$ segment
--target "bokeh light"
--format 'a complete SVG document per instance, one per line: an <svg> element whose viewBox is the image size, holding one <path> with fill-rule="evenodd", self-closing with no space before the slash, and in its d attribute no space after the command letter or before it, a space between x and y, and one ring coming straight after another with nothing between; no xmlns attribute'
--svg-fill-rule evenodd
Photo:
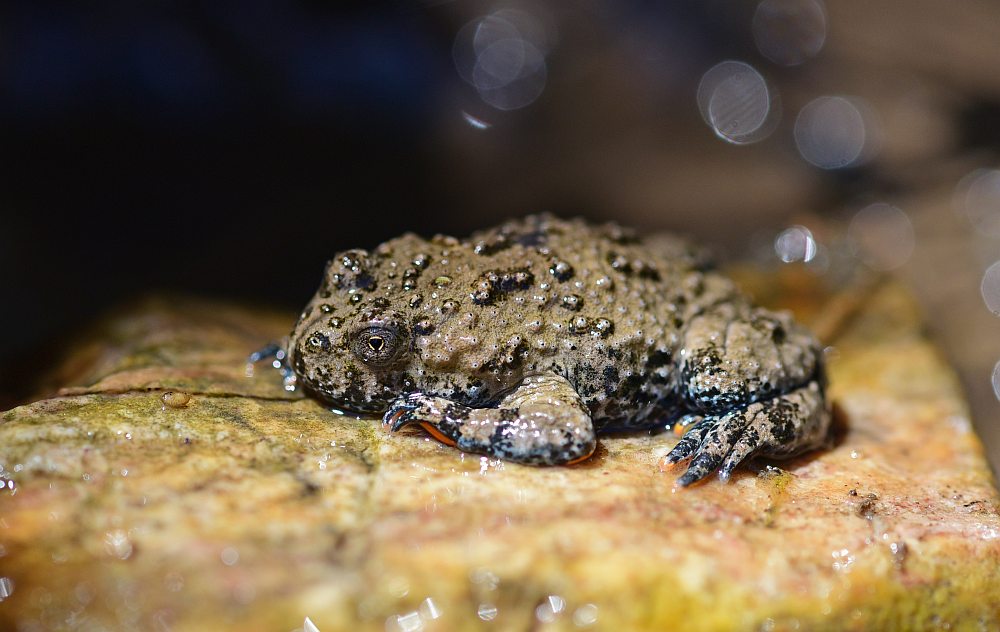
<svg viewBox="0 0 1000 632"><path fill-rule="evenodd" d="M491 128L492 124L483 119L464 111L462 111L463 120L470 126L480 130L486 130Z"/></svg>
<svg viewBox="0 0 1000 632"><path fill-rule="evenodd" d="M817 255L817 245L812 233L807 227L797 225L784 230L774 239L774 250L778 257L785 263L800 262L811 262Z"/></svg>
<svg viewBox="0 0 1000 632"><path fill-rule="evenodd" d="M772 62L785 66L798 65L815 56L822 48L826 38L826 14L823 6L818 0L764 0L757 6L752 23L752 30L755 43L761 54Z"/></svg>
<svg viewBox="0 0 1000 632"><path fill-rule="evenodd" d="M959 205L959 210L975 229L982 234L991 237L1000 237L1000 170L990 169L978 169L962 179L958 187Z"/></svg>
<svg viewBox="0 0 1000 632"><path fill-rule="evenodd" d="M0 602L11 596L14 592L14 583L12 579L8 577L0 577Z"/></svg>
<svg viewBox="0 0 1000 632"><path fill-rule="evenodd" d="M877 151L878 130L869 108L861 101L840 96L824 96L813 100L801 109L795 123L794 134L796 145L803 158L813 165L825 169L835 169L858 165L869 159Z"/></svg>
<svg viewBox="0 0 1000 632"><path fill-rule="evenodd" d="M697 92L697 103L703 118L719 137L734 144L748 144L766 138L774 128L775 117L774 94L761 74L749 64L737 61L724 61L711 68L701 78Z"/></svg>
<svg viewBox="0 0 1000 632"><path fill-rule="evenodd" d="M995 262L986 269L981 282L981 291L982 297L988 309L996 315L1000 316L1000 261Z"/></svg>
<svg viewBox="0 0 1000 632"><path fill-rule="evenodd" d="M460 29L454 41L452 52L456 70L463 80L473 86L483 101L499 110L514 110L530 105L540 96L546 84L547 75L546 54L554 42L554 30L543 20L524 11L513 9L501 9L470 22Z"/></svg>
<svg viewBox="0 0 1000 632"><path fill-rule="evenodd" d="M1000 361L998 361L993 370L992 375L992 384L995 396L1000 400Z"/></svg>
<svg viewBox="0 0 1000 632"><path fill-rule="evenodd" d="M915 232L911 221L905 212L894 206L884 203L874 203L860 210L852 219L848 228L848 239L854 255L870 268L877 271L887 271L900 267L908 261L915 247Z"/></svg>

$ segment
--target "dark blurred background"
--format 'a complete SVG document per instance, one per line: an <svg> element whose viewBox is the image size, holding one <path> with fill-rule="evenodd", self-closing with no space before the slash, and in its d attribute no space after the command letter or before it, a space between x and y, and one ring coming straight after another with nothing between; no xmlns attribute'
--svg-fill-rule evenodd
<svg viewBox="0 0 1000 632"><path fill-rule="evenodd" d="M338 248L370 246L406 230L463 234L513 214L545 210L684 232L712 245L723 257L751 258L764 265L805 265L829 275L852 264L900 275L925 304L933 333L963 378L980 432L999 453L999 322L1000 261L1000 6L993 2L765 0L758 2L580 0L576 2L458 1L333 3L216 0L212 2L6 2L0 12L0 316L0 410L30 395L33 379L81 327L115 304L142 293L171 290L296 309L312 295L324 263Z"/></svg>

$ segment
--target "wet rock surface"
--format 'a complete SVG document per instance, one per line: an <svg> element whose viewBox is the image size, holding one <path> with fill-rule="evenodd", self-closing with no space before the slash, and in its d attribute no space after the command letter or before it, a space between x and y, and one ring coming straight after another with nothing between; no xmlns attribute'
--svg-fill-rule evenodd
<svg viewBox="0 0 1000 632"><path fill-rule="evenodd" d="M0 629L201 629L292 630L308 618L320 629L702 629L992 629L1000 625L1000 517L998 496L953 374L923 333L910 295L892 283L880 283L861 298L818 291L812 279L743 276L744 285L765 305L789 308L828 335L831 391L838 417L837 444L828 451L739 471L728 485L715 482L675 491L675 473L661 473L656 464L677 440L671 433L604 436L597 457L577 467L532 468L459 453L415 431L389 436L376 421L340 416L283 388L278 375L262 365L248 378L244 358L257 347L288 332L294 317L190 300L147 301L108 320L55 374L63 390L0 415Z"/></svg>

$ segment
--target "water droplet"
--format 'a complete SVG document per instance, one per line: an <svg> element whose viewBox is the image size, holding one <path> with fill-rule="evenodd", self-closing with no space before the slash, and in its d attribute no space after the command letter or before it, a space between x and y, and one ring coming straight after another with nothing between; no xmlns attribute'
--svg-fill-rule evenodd
<svg viewBox="0 0 1000 632"><path fill-rule="evenodd" d="M500 579L495 573L488 569L482 568L472 571L470 578L473 583L488 591L496 590L500 583Z"/></svg>
<svg viewBox="0 0 1000 632"><path fill-rule="evenodd" d="M423 629L424 623L418 612L414 611L405 614L390 616L386 621L385 628L387 632L416 632Z"/></svg>
<svg viewBox="0 0 1000 632"><path fill-rule="evenodd" d="M425 620L432 620L440 618L442 615L442 611L432 598L428 597L421 604L419 608L420 616Z"/></svg>
<svg viewBox="0 0 1000 632"><path fill-rule="evenodd" d="M596 605L592 604L586 604L576 609L573 616L573 621L576 626L581 627L591 626L597 622L598 614L598 609Z"/></svg>
<svg viewBox="0 0 1000 632"><path fill-rule="evenodd" d="M171 592L178 592L183 589L184 583L184 578L180 573L174 572L169 572L164 578L164 584L167 590Z"/></svg>
<svg viewBox="0 0 1000 632"><path fill-rule="evenodd" d="M168 391L159 398L163 400L164 405L170 408L184 408L191 400L191 395L174 391ZM276 360L277 366L274 368L280 368L281 363Z"/></svg>
<svg viewBox="0 0 1000 632"><path fill-rule="evenodd" d="M988 309L996 315L1000 316L1000 261L997 261L988 267L983 276L981 284L981 295Z"/></svg>
<svg viewBox="0 0 1000 632"><path fill-rule="evenodd" d="M562 613L565 608L565 601L561 596L555 595L550 595L540 604L536 607L535 612L536 618L543 623L548 623L552 622Z"/></svg>
<svg viewBox="0 0 1000 632"><path fill-rule="evenodd" d="M496 617L498 613L497 607L492 604L484 603L479 605L477 612L479 618L484 621L493 621Z"/></svg>
<svg viewBox="0 0 1000 632"><path fill-rule="evenodd" d="M812 101L801 109L796 119L794 133L796 145L803 158L813 165L825 169L835 169L858 165L869 159L877 149L877 127L868 107L858 100L839 96L823 96Z"/></svg>
<svg viewBox="0 0 1000 632"><path fill-rule="evenodd" d="M106 552L110 555L119 559L124 560L128 559L133 553L133 546L127 532L121 528L106 532L104 542Z"/></svg>
<svg viewBox="0 0 1000 632"><path fill-rule="evenodd" d="M14 591L14 583L12 579L8 577L0 577L0 602L10 597Z"/></svg>
<svg viewBox="0 0 1000 632"><path fill-rule="evenodd" d="M958 188L960 210L973 227L979 232L990 237L1000 237L1000 170L988 169L979 169L969 174L959 183Z"/></svg>
<svg viewBox="0 0 1000 632"><path fill-rule="evenodd" d="M409 592L410 588L409 581L404 577L396 576L387 580L385 584L387 589L390 594L397 598L405 597Z"/></svg>
<svg viewBox="0 0 1000 632"><path fill-rule="evenodd" d="M899 208L883 203L875 203L860 210L852 219L848 229L848 239L855 255L867 266L878 271L888 271L899 267L908 261L913 252L915 244L915 235L913 226L908 216Z"/></svg>
<svg viewBox="0 0 1000 632"><path fill-rule="evenodd" d="M798 262L809 262L815 258L817 251L817 245L810 230L806 227L797 225L782 231L774 241L774 250L778 257L785 263Z"/></svg>
<svg viewBox="0 0 1000 632"><path fill-rule="evenodd" d="M77 601L81 604L85 605L90 603L96 595L96 591L90 583L85 582L81 582L74 588L73 593Z"/></svg>
<svg viewBox="0 0 1000 632"><path fill-rule="evenodd" d="M823 47L826 37L826 17L823 5L815 0L764 0L757 6L752 23L752 32L758 50L768 59L775 63L786 66L798 65L817 54Z"/></svg>
<svg viewBox="0 0 1000 632"><path fill-rule="evenodd" d="M221 551L220 556L221 561L227 566L232 566L238 563L240 556L238 550L233 547L226 547Z"/></svg>
<svg viewBox="0 0 1000 632"><path fill-rule="evenodd" d="M697 103L704 119L720 138L735 144L746 144L761 140L772 132L774 125L767 125L770 117L774 97L762 75L750 65L737 61L724 61L711 68L702 76L697 93Z"/></svg>

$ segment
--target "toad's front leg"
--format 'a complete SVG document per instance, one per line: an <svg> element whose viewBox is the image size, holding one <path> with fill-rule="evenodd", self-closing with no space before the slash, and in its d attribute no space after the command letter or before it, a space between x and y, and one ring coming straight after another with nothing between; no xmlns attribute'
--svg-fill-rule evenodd
<svg viewBox="0 0 1000 632"><path fill-rule="evenodd" d="M527 464L544 465L562 465L576 463L590 457L596 447L596 438L591 418L578 395L566 379L555 375L542 375L525 378L518 387L499 402L495 408L470 408L443 398L414 393L398 398L384 415L384 423L394 431L410 423L418 423L439 440L467 452L479 453Z"/></svg>

